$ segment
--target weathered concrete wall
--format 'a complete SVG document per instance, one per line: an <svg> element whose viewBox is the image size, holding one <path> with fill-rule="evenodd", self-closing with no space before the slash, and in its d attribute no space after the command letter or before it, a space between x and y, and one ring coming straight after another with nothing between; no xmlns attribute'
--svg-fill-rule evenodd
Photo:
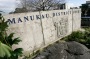
<svg viewBox="0 0 90 59"><path fill-rule="evenodd" d="M61 38L65 37L65 36L70 34L72 31L80 29L81 21L81 10L79 9L71 9L69 10L61 10L45 11L35 12L25 13L21 13L8 15L4 16L7 21L8 21L9 27L8 34L13 32L15 33L15 37L21 37L19 38L23 41L18 45L16 45L12 48L21 47L24 49L24 52L29 52L27 51L31 52L32 51L48 45L49 44L56 41Z"/></svg>
<svg viewBox="0 0 90 59"><path fill-rule="evenodd" d="M77 12L77 9L73 9L73 21L72 19L73 23L73 30L76 30L81 27L81 20L78 19L81 19L81 13L80 12L82 11L78 10Z"/></svg>

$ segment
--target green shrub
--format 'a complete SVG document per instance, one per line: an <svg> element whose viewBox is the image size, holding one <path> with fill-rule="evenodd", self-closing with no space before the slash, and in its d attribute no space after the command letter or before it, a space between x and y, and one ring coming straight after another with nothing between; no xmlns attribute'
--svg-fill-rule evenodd
<svg viewBox="0 0 90 59"><path fill-rule="evenodd" d="M21 48L16 48L14 51L12 48L13 43L14 44L18 44L21 40L18 38L13 38L14 34L14 33L9 34L11 35L7 35L6 31L8 30L8 25L6 20L5 22L5 20L1 14L0 15L0 59L18 59L18 56L21 56L22 54L23 49Z"/></svg>
<svg viewBox="0 0 90 59"><path fill-rule="evenodd" d="M75 41L83 44L89 48L90 48L90 31L87 30L83 32L81 31L77 31L73 32L64 39L66 41Z"/></svg>
<svg viewBox="0 0 90 59"><path fill-rule="evenodd" d="M80 31L75 31L77 32L73 32L68 36L67 36L65 40L68 41L81 41L82 38L83 40L84 34L84 33Z"/></svg>
<svg viewBox="0 0 90 59"><path fill-rule="evenodd" d="M87 46L89 49L90 47L90 27L89 29L85 31L84 37L85 41L83 44Z"/></svg>

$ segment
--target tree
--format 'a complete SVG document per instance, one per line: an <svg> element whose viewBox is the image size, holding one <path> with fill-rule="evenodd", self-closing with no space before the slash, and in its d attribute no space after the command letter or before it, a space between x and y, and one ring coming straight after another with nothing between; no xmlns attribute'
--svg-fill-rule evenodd
<svg viewBox="0 0 90 59"><path fill-rule="evenodd" d="M2 11L0 11L0 12L4 12Z"/></svg>
<svg viewBox="0 0 90 59"><path fill-rule="evenodd" d="M16 8L14 12L12 13L18 13L27 12L27 10L24 6L23 8Z"/></svg>
<svg viewBox="0 0 90 59"><path fill-rule="evenodd" d="M64 3L65 3L65 0L20 0L20 3L22 7L24 7L30 11L33 11L31 10L35 11L39 11L43 10L43 11L47 10L51 10L56 8L56 6L57 8L59 4Z"/></svg>

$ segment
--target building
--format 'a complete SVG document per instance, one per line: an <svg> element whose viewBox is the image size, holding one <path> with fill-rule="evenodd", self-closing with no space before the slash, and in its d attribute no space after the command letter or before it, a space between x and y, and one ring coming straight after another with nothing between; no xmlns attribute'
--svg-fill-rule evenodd
<svg viewBox="0 0 90 59"><path fill-rule="evenodd" d="M87 4L90 3L90 0L87 0L86 2Z"/></svg>
<svg viewBox="0 0 90 59"><path fill-rule="evenodd" d="M88 2L87 0L85 4L82 4L82 6L80 6L82 13L82 17L90 17L90 0L88 0Z"/></svg>
<svg viewBox="0 0 90 59"><path fill-rule="evenodd" d="M87 0L85 4L82 4L82 6L80 6L82 14L80 15L82 16L81 25L83 27L90 27L90 0Z"/></svg>

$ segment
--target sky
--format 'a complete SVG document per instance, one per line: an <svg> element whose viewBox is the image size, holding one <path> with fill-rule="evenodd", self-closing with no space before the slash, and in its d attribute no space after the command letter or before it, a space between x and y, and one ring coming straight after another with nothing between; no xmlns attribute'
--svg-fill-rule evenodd
<svg viewBox="0 0 90 59"><path fill-rule="evenodd" d="M15 10L17 2L18 3L20 2L17 0L0 0L0 11L3 11L4 13L8 13ZM86 0L68 0L66 1L69 6L73 7L74 6L75 7L76 5L76 7L81 5L82 4L86 2Z"/></svg>
<svg viewBox="0 0 90 59"><path fill-rule="evenodd" d="M69 5L69 6L73 7L77 7L84 3L86 3L87 0L67 0L67 2Z"/></svg>

